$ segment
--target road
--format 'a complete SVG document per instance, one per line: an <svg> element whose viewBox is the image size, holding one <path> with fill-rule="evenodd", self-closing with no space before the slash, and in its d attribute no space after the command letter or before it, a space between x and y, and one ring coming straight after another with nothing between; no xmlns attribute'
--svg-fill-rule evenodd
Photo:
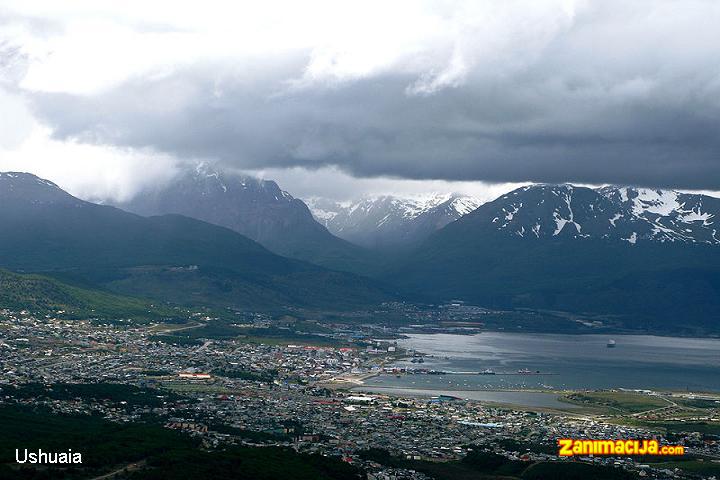
<svg viewBox="0 0 720 480"><path fill-rule="evenodd" d="M146 466L146 460L140 460L142 461L135 462L128 464L122 466L117 469L103 475L92 478L91 480L110 480L125 472L128 472L138 470Z"/></svg>

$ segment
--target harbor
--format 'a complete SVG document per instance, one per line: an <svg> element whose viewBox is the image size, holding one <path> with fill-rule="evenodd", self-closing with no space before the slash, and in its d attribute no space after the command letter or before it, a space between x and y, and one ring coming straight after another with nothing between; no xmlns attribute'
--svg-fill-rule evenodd
<svg viewBox="0 0 720 480"><path fill-rule="evenodd" d="M609 339L606 335L530 334L491 332L484 332L475 335L429 334L408 334L406 338L398 340L398 347L413 356L384 365L378 375L363 382L364 386L458 390L506 390L511 389L540 390L618 389L640 389L673 391L720 392L720 378L717 374L720 364L720 339L665 337L646 335L616 335ZM669 369L677 374L672 376L662 374ZM411 361L419 357L423 358L423 363Z"/></svg>

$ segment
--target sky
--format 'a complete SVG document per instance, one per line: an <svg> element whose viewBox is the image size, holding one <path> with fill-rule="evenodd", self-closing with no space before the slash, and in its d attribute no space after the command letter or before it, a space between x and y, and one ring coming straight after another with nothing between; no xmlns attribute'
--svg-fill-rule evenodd
<svg viewBox="0 0 720 480"><path fill-rule="evenodd" d="M221 2L76 0L72 2L1 0L0 19L0 170L30 171L50 179L83 198L125 200L141 189L164 183L185 165L200 161L273 179L296 196L327 196L340 199L366 194L454 191L488 197L528 182L632 185L707 191L720 191L720 45L716 28L720 21L720 3L712 0L576 0L303 1Z"/></svg>

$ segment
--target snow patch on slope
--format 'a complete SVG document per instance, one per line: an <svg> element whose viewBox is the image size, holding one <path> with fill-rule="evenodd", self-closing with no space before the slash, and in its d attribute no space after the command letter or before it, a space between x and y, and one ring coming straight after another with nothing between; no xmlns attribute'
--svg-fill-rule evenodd
<svg viewBox="0 0 720 480"><path fill-rule="evenodd" d="M667 190L660 190L638 189L637 195L633 200L633 213L641 217L645 212L652 213L662 216L666 216L680 209L681 205L678 201L678 192Z"/></svg>

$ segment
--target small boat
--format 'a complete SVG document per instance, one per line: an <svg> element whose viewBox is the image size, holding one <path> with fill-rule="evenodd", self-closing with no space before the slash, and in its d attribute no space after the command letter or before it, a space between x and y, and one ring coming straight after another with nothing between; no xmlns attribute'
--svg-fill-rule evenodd
<svg viewBox="0 0 720 480"><path fill-rule="evenodd" d="M607 348L615 348L616 346L616 341L614 339L610 339L607 344Z"/></svg>

